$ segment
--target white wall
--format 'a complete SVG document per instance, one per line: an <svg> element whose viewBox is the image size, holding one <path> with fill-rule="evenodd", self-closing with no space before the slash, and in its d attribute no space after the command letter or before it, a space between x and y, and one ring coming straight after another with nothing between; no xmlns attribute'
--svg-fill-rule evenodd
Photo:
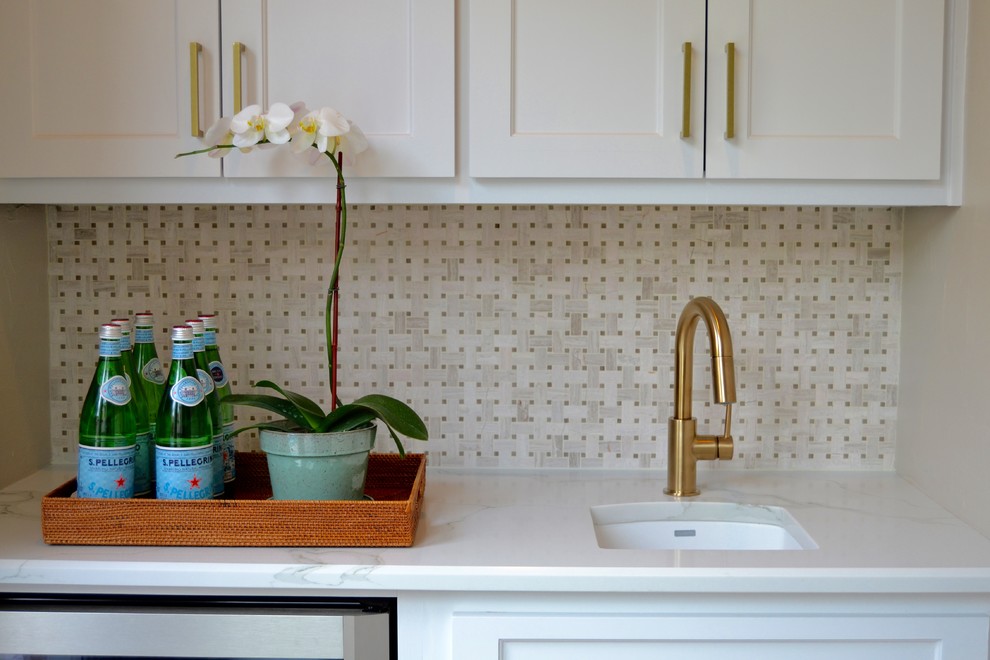
<svg viewBox="0 0 990 660"><path fill-rule="evenodd" d="M902 356L899 406L897 470L958 516L990 536L990 447L990 242L990 132L985 121L990 114L990 2L973 2L970 6L966 125L966 156L963 207L955 209L916 209L906 212L905 235Z"/></svg>
<svg viewBox="0 0 990 660"><path fill-rule="evenodd" d="M4 375L0 381L0 489L49 463L50 457L50 443L45 440L49 437L48 343L38 340L48 334L48 320L46 224L43 207L24 207L0 206L0 374Z"/></svg>

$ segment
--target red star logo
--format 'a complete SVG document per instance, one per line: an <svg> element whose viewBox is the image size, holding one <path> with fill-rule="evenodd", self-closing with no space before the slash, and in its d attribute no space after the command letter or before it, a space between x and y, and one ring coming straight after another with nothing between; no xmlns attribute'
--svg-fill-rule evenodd
<svg viewBox="0 0 990 660"><path fill-rule="evenodd" d="M191 488L198 488L200 484L200 480L197 476L193 475L195 476L189 481Z"/></svg>
<svg viewBox="0 0 990 660"><path fill-rule="evenodd" d="M118 488L122 488L125 486L126 482L126 478L125 478L121 475L116 481L116 482Z"/></svg>

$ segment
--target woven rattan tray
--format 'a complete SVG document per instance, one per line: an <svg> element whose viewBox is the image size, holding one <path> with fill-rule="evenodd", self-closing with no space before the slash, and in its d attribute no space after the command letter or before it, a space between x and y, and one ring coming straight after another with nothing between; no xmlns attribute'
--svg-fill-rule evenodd
<svg viewBox="0 0 990 660"><path fill-rule="evenodd" d="M53 490L42 498L42 537L47 544L90 545L313 547L407 547L413 544L424 495L426 457L422 454L409 454L404 458L391 454L371 454L365 492L373 500L357 501L272 501L265 454L254 452L238 452L236 459L238 478L234 498L203 501L162 501L151 499L82 499L72 496L77 486L74 479Z"/></svg>

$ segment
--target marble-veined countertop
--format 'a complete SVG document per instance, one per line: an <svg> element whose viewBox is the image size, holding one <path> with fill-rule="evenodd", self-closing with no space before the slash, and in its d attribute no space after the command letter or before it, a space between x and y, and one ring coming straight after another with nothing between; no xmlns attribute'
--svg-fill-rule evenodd
<svg viewBox="0 0 990 660"><path fill-rule="evenodd" d="M717 593L768 592L879 593L990 593L990 541L940 507L901 477L888 472L763 472L710 469L699 472L700 500L775 505L786 507L820 547L812 551L695 551L607 550L598 548L589 511L591 505L663 500L664 474L644 471L471 471L428 468L425 505L414 545L409 548L246 548L47 546L41 539L40 503L43 494L74 476L70 467L52 467L40 471L0 492L0 591L150 591L329 589L347 591L517 591L628 592L679 591Z"/></svg>

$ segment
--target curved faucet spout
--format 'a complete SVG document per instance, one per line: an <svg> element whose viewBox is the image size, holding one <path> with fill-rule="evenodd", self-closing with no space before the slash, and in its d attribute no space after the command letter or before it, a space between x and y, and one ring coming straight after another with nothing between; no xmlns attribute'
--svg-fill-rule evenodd
<svg viewBox="0 0 990 660"><path fill-rule="evenodd" d="M695 298L686 305L679 319L676 332L675 400L674 415L669 421L668 448L668 485L664 492L676 496L693 496L699 493L697 487L696 466L697 460L732 459L733 443L730 433L731 403L736 403L736 396L731 337L727 321L720 307L711 298ZM718 436L697 435L696 421L692 416L693 356L695 331L699 321L704 321L710 341L713 385L713 402L726 405L724 433Z"/></svg>
<svg viewBox="0 0 990 660"><path fill-rule="evenodd" d="M674 390L675 402L675 419L690 419L692 415L693 357L696 328L699 320L704 320L709 338L712 363L713 389L713 402L723 404L735 403L736 399L732 342L728 323L721 308L710 298L694 298L686 305L679 319L676 332L676 365Z"/></svg>

